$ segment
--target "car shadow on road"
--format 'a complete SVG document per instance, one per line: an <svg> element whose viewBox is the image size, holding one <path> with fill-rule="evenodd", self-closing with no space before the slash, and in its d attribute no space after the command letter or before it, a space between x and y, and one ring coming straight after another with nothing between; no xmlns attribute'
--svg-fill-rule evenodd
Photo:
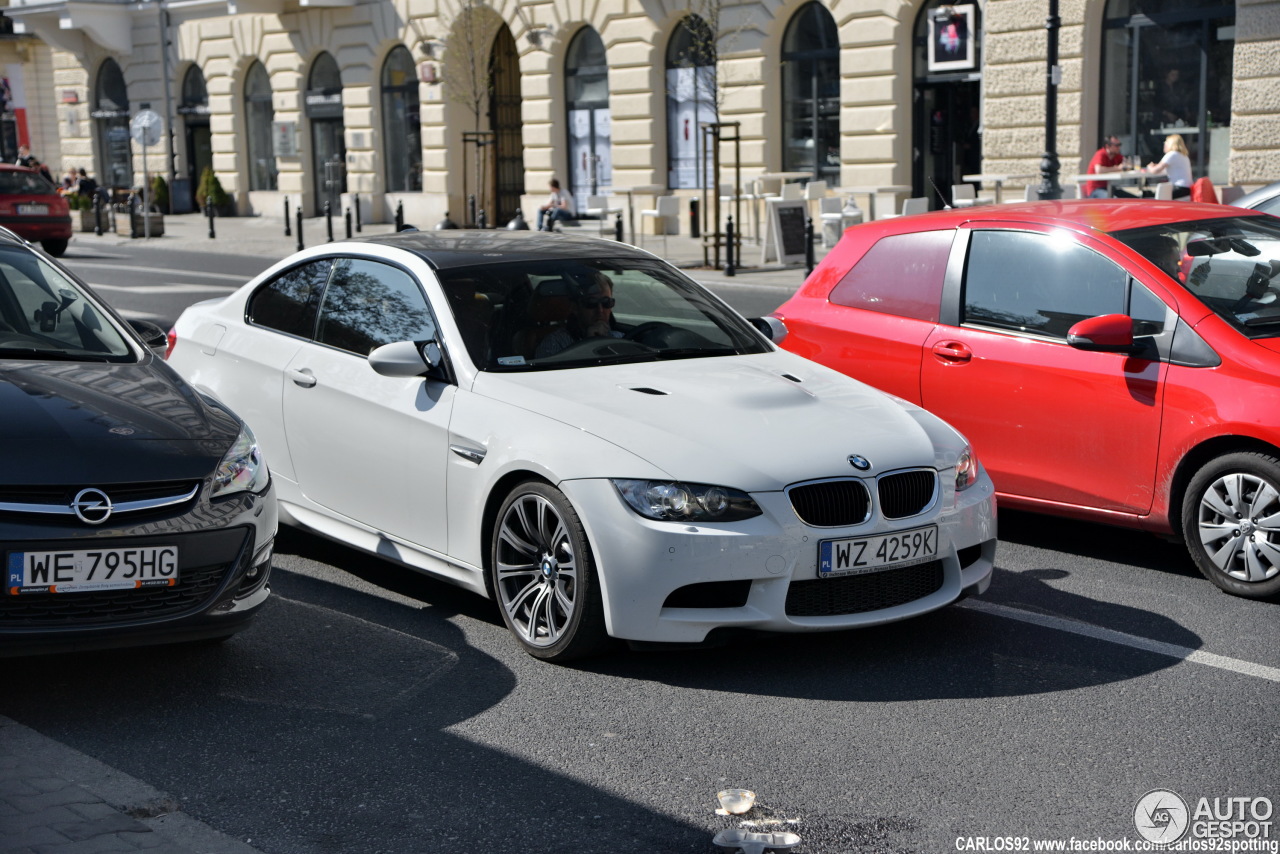
<svg viewBox="0 0 1280 854"><path fill-rule="evenodd" d="M353 567L404 592L361 590L364 580L334 582L278 568L272 580L274 595L250 627L222 645L188 645L7 660L0 713L175 796L186 813L263 851L707 851L708 831L496 747L448 731L451 726L481 715L506 699L517 686L517 676L506 664L469 643L457 619L462 607L479 612L491 603L440 583L379 579L381 562L336 545L285 536L277 563L301 566L309 549L322 550L326 564ZM493 742L519 750L520 733L498 734ZM545 668L516 652L513 659Z"/></svg>

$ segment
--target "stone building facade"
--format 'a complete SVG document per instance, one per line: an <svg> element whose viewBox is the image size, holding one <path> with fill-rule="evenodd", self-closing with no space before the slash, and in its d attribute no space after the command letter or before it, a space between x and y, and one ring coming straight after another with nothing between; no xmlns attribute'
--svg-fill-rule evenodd
<svg viewBox="0 0 1280 854"><path fill-rule="evenodd" d="M145 152L149 170L174 177L174 203L187 205L201 173L210 166L243 214L281 215L285 199L314 215L326 199L340 211L357 201L365 221L387 221L400 209L408 222L429 227L446 216L466 225L483 209L490 224L504 224L517 207L531 218L551 177L560 176L580 199L642 187L633 204L646 207L654 194L707 195L707 188L789 173L888 196L926 195L939 207L964 173L1006 174L1006 194L1036 183L1045 146L1047 0L525 0L94 0L11 0L5 16L50 47L24 82L41 131L63 167L84 166L110 186L141 185L144 151L128 135L129 120L145 106L165 117L168 138ZM1104 134L1120 133L1130 154L1157 155L1165 133L1180 132L1191 146L1198 174L1251 188L1280 177L1280 0L1060 0L1056 147L1064 183L1086 164ZM720 143L702 129L718 122Z"/></svg>

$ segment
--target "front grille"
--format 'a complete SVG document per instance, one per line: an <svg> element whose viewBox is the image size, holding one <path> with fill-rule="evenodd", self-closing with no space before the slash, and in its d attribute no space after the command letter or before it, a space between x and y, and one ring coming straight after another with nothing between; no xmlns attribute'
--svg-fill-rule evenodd
<svg viewBox="0 0 1280 854"><path fill-rule="evenodd" d="M816 527L837 527L864 523L869 518L870 502L866 486L858 479L841 479L804 484L790 488L789 493L793 508L800 519L807 524Z"/></svg>
<svg viewBox="0 0 1280 854"><path fill-rule="evenodd" d="M888 519L900 519L920 514L930 506L935 499L937 479L937 473L930 469L887 474L879 478L877 487L882 515Z"/></svg>
<svg viewBox="0 0 1280 854"><path fill-rule="evenodd" d="M78 492L87 487L97 488L107 495L115 506L138 501L168 501L188 495L200 485L198 480L114 484L81 484L69 486L0 486L0 513L6 515L27 513L36 516L63 515L57 511L67 511ZM152 509L136 510L117 509L115 513L128 513L130 523L159 513L171 515L191 505L189 500L178 504L166 504Z"/></svg>
<svg viewBox="0 0 1280 854"><path fill-rule="evenodd" d="M944 577L942 561L932 561L912 566L861 575L791 582L786 601L786 615L798 617L833 616L872 612L912 602L932 594L942 588Z"/></svg>
<svg viewBox="0 0 1280 854"><path fill-rule="evenodd" d="M164 587L71 593L9 595L7 588L0 597L0 630L19 628L90 628L130 622L155 620L197 612L209 604L241 562L249 560L249 531L244 527L173 536L131 538L122 540L62 541L21 544L21 551L79 550L88 547L133 547L176 543L179 551L179 582L172 587Z"/></svg>

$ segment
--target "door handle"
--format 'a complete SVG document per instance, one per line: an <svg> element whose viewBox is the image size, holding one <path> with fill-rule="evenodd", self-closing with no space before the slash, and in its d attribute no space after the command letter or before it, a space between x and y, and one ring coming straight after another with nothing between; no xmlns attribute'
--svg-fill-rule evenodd
<svg viewBox="0 0 1280 854"><path fill-rule="evenodd" d="M287 369L285 375L297 385L304 388L309 388L313 387L317 384L317 380L309 369L293 370L295 369Z"/></svg>
<svg viewBox="0 0 1280 854"><path fill-rule="evenodd" d="M945 363L954 364L967 363L972 359L973 353L964 343L952 341L944 341L933 344L932 351L939 360Z"/></svg>

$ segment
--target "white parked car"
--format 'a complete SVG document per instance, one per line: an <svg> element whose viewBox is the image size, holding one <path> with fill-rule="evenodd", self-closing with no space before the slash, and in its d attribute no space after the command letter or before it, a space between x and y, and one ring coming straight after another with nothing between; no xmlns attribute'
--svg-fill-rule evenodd
<svg viewBox="0 0 1280 854"><path fill-rule="evenodd" d="M317 246L282 261L228 297L189 307L170 332L170 363L192 383L223 401L251 424L274 474L282 520L497 599L506 623L528 652L543 659L565 660L600 650L609 641L699 643L718 630L821 631L877 624L925 613L988 587L997 536L993 486L962 436L928 412L775 347L765 334L670 264L630 246L580 236L461 231L406 233Z"/></svg>

